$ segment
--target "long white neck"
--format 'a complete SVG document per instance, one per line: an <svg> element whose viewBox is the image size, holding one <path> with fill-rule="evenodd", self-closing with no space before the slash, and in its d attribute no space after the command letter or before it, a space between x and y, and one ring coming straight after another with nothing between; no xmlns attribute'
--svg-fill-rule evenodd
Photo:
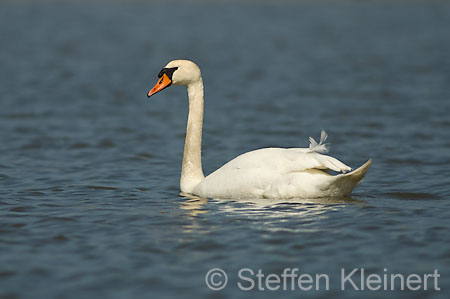
<svg viewBox="0 0 450 299"><path fill-rule="evenodd" d="M189 100L189 109L185 142L180 182L180 188L182 192L191 193L195 187L204 177L202 168L201 153L202 132L204 107L203 83L201 78L197 81L188 85L187 88Z"/></svg>

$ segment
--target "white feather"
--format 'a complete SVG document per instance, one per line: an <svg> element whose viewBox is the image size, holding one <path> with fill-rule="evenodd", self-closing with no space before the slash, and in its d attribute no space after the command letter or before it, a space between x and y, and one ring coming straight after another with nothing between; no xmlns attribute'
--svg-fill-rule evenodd
<svg viewBox="0 0 450 299"><path fill-rule="evenodd" d="M310 143L309 147L309 151L311 152L322 153L322 154L330 152L329 151L329 144L325 143L328 137L328 135L323 129L321 132L321 135L319 143L316 142L314 138L310 137L309 138Z"/></svg>

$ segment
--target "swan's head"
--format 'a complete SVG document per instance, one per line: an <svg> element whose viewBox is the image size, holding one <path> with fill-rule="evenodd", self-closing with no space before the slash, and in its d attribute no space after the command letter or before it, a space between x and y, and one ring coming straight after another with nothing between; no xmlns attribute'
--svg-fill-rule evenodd
<svg viewBox="0 0 450 299"><path fill-rule="evenodd" d="M148 97L149 97L168 87L173 84L176 85L183 85L187 86L193 83L199 82L201 79L201 73L199 68L194 62L187 60L173 60L166 65L160 72L158 75L158 80L156 84L148 93Z"/></svg>

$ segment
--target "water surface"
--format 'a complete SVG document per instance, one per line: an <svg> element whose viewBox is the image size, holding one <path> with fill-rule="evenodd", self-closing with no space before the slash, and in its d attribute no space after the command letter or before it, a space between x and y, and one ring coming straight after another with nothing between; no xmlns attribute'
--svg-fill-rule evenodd
<svg viewBox="0 0 450 299"><path fill-rule="evenodd" d="M171 298L185 296L192 298L355 297L447 298L450 285L450 184L450 59L450 5L445 1L322 1L164 2L118 1L2 1L0 7L0 298ZM371 157L374 162L365 180L348 199L326 199L319 201L265 201L241 202L213 199L190 199L180 195L178 186L187 111L186 91L174 86L147 101L146 94L156 81L159 70L174 57L195 60L202 69L206 91L203 162L207 174L241 153L264 146L307 147L309 135L318 138L322 128L328 131L333 155L355 168ZM384 267L393 273L430 273L439 268L441 291L343 292L339 290L340 269L363 268L372 273L383 274ZM269 273L282 273L284 268L298 268L305 273L328 273L331 281L330 290L300 292L240 291L236 273L244 267ZM216 267L224 269L229 275L228 287L218 292L208 290L203 279L208 270Z"/></svg>

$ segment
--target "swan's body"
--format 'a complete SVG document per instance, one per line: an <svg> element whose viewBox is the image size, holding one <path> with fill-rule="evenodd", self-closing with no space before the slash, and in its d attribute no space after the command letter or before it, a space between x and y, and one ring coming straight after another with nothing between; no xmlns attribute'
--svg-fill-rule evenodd
<svg viewBox="0 0 450 299"><path fill-rule="evenodd" d="M323 131L319 145L311 138L310 148L266 148L248 152L237 157L206 177L204 177L201 160L201 148L204 100L203 95L203 84L199 68L195 63L185 60L173 60L160 73L158 82L148 95L150 96L173 84L187 86L189 101L189 111L180 182L180 188L182 192L208 198L303 198L336 197L347 196L361 181L371 164L370 160L354 171L347 173L351 168L334 158L323 154L328 151L325 142L327 135ZM343 173L336 175L329 175L326 170L331 170Z"/></svg>
<svg viewBox="0 0 450 299"><path fill-rule="evenodd" d="M360 181L368 169L371 162L369 161L358 170L350 173L333 176L322 170L329 169L327 165L336 169L345 170L349 168L334 158L314 152L307 152L308 149L294 148L290 149L276 148L266 148L253 151L240 155L209 175L193 188L192 193L203 197L234 198L302 198L333 197L347 196ZM344 165L342 168L335 165Z"/></svg>

